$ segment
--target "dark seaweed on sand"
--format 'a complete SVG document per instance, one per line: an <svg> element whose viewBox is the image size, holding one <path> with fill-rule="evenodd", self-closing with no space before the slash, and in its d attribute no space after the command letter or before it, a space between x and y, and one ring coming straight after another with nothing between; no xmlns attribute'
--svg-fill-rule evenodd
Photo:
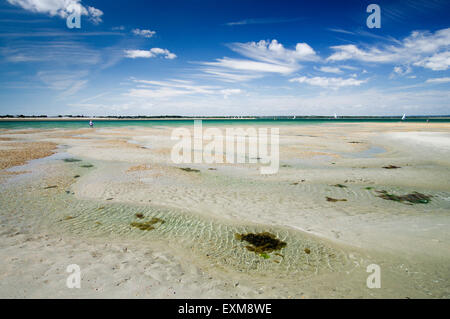
<svg viewBox="0 0 450 319"><path fill-rule="evenodd" d="M329 202L344 202L348 200L346 199L337 199L329 197L326 197L326 200Z"/></svg>
<svg viewBox="0 0 450 319"><path fill-rule="evenodd" d="M72 158L67 158L62 160L65 162L71 163L74 162L78 162L82 161L80 159Z"/></svg>
<svg viewBox="0 0 450 319"><path fill-rule="evenodd" d="M375 191L380 194L376 196L386 200L390 200L400 202L408 202L414 204L428 204L433 196L429 195L422 194L417 192L414 192L410 194L402 195L397 195L391 194L384 190L382 191Z"/></svg>
<svg viewBox="0 0 450 319"><path fill-rule="evenodd" d="M235 234L235 238L238 240L247 242L251 245L247 245L246 248L250 251L260 254L262 257L266 258L268 253L278 250L280 250L285 247L286 247L287 243L280 240L276 238L273 234L266 232L261 233Z"/></svg>
<svg viewBox="0 0 450 319"><path fill-rule="evenodd" d="M139 228L141 230L146 230L146 231L155 229L154 225L158 223L163 224L165 221L159 218L153 217L150 221L139 223L141 222L132 222L130 225L133 227Z"/></svg>
<svg viewBox="0 0 450 319"><path fill-rule="evenodd" d="M186 172L199 172L201 171L197 169L193 169L188 167L186 168L179 168L182 170Z"/></svg>
<svg viewBox="0 0 450 319"><path fill-rule="evenodd" d="M342 188L347 188L347 186L342 184L336 184L331 186Z"/></svg>
<svg viewBox="0 0 450 319"><path fill-rule="evenodd" d="M397 166L391 165L388 166L385 166L382 168L387 169L397 169L402 168Z"/></svg>

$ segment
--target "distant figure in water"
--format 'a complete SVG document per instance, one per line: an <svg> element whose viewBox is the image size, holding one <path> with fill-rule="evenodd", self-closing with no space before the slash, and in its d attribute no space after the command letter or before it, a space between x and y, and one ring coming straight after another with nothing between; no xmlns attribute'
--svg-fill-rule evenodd
<svg viewBox="0 0 450 319"><path fill-rule="evenodd" d="M94 126L93 122L92 121L91 119L89 123L90 128L93 128Z"/></svg>

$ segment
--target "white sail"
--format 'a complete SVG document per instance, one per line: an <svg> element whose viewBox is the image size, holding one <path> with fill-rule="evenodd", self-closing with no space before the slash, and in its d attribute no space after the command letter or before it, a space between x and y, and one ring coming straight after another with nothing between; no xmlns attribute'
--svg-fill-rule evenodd
<svg viewBox="0 0 450 319"><path fill-rule="evenodd" d="M407 119L406 118L406 114L403 114L402 119L403 120Z"/></svg>
<svg viewBox="0 0 450 319"><path fill-rule="evenodd" d="M336 113L334 113L334 118L337 119L338 117Z"/></svg>

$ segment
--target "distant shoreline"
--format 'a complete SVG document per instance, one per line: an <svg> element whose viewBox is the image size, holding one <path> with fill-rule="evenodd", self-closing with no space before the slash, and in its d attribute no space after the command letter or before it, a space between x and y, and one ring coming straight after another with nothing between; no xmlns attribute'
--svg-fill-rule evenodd
<svg viewBox="0 0 450 319"><path fill-rule="evenodd" d="M270 120L274 119L279 120L294 120L293 116L275 116L253 117L245 117L241 118L229 117L127 117L64 117L60 118L52 117L0 117L0 122L40 121L62 121L60 122L68 121L99 121L171 121L200 120ZM335 120L390 120L401 119L401 116L340 116ZM450 116L410 116L406 119L423 120L450 120ZM295 120L334 120L335 118L331 116L297 116Z"/></svg>

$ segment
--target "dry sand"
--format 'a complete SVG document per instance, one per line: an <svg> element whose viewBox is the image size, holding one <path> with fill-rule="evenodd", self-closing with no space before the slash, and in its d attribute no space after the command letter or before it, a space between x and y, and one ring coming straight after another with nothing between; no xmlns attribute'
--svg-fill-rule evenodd
<svg viewBox="0 0 450 319"><path fill-rule="evenodd" d="M379 123L288 125L280 127L280 170L277 175L261 176L258 164L205 164L175 165L170 160L172 127L149 128L139 127L84 130L59 130L5 131L0 134L0 151L7 164L1 171L9 176L0 181L1 224L0 235L0 297L115 298L131 297L154 298L381 298L449 298L450 252L450 124ZM268 230L288 243L279 256L272 253L268 260L246 250L234 237L235 233ZM415 191L432 196L430 204L410 204L379 199L377 189L401 195ZM65 267L78 263L82 272L82 289L67 289ZM382 288L368 289L366 267L371 264L381 265ZM166 221L150 232L129 226L134 222L148 221L153 216ZM26 161L51 155L57 144L58 154L23 165ZM62 158L77 158L82 162L64 162ZM328 202L327 197L347 200L343 202ZM201 172L182 171L187 166ZM401 168L385 169L390 164Z"/></svg>

